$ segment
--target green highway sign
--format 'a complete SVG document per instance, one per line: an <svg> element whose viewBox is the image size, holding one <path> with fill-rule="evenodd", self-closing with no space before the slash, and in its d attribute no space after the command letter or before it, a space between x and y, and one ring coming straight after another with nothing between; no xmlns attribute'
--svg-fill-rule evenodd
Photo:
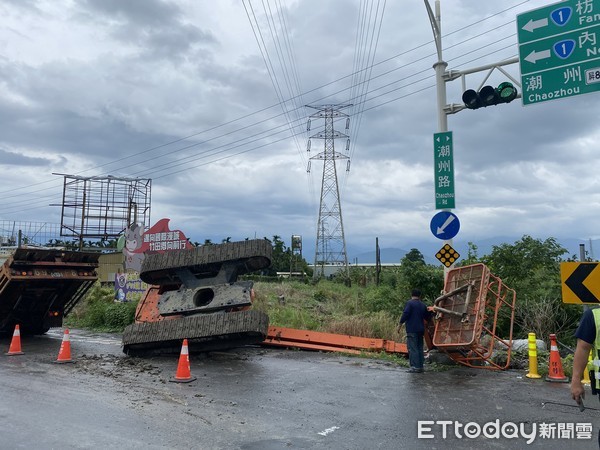
<svg viewBox="0 0 600 450"><path fill-rule="evenodd" d="M454 177L453 156L452 132L434 133L434 171L435 193L435 201L436 209L450 209L455 208Z"/></svg>
<svg viewBox="0 0 600 450"><path fill-rule="evenodd" d="M600 90L600 0L568 0L539 8L517 16L519 48L519 58L522 87L522 100L524 105L536 103L593 92Z"/></svg>
<svg viewBox="0 0 600 450"><path fill-rule="evenodd" d="M593 0L575 1L571 0L552 4L532 10L517 16L518 36L519 45L532 41L554 36L586 27L594 23L594 12L599 12L593 10Z"/></svg>

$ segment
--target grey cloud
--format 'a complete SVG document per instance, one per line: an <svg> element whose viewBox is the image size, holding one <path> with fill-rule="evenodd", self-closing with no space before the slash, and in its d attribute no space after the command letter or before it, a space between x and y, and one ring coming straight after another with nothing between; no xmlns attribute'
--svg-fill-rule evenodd
<svg viewBox="0 0 600 450"><path fill-rule="evenodd" d="M161 0L82 0L79 6L82 8L89 8L92 13L98 13L108 20L120 19L122 21L130 23L136 26L168 26L174 24L183 15L183 11L174 3Z"/></svg>
<svg viewBox="0 0 600 450"><path fill-rule="evenodd" d="M46 166L50 165L51 161L50 159L37 157L32 157L17 153L6 151L0 148L0 165L9 166Z"/></svg>
<svg viewBox="0 0 600 450"><path fill-rule="evenodd" d="M171 26L134 28L127 24L115 28L112 34L116 39L136 45L138 52L137 59L144 61L149 58L168 59L180 62L184 58L193 63L198 60L213 59L212 53L198 50L199 47L216 44L217 40L210 32L204 31L193 25L182 23L178 23Z"/></svg>
<svg viewBox="0 0 600 450"><path fill-rule="evenodd" d="M202 43L215 43L216 41L212 34L204 31L192 25L186 24L182 24L175 28L150 30L146 33L145 40L149 46L152 56L166 59L188 53L193 48ZM193 58L197 54L191 53L189 58Z"/></svg>
<svg viewBox="0 0 600 450"><path fill-rule="evenodd" d="M212 45L218 42L213 34L185 21L184 11L176 3L159 0L130 0L126 1L116 0L88 0L80 6L81 15L87 17L88 21L106 26L114 38L120 41L137 46L140 59L148 58L177 59L187 56L191 59L196 56L192 50L199 45ZM104 20L99 20L96 13L100 14Z"/></svg>
<svg viewBox="0 0 600 450"><path fill-rule="evenodd" d="M37 0L15 0L8 2L11 5L4 5L0 4L0 11L7 10L15 8L20 12L30 14L40 14L41 12L39 5L43 1Z"/></svg>
<svg viewBox="0 0 600 450"><path fill-rule="evenodd" d="M109 117L102 118L87 117L67 110L54 109L49 105L42 108L17 108L13 105L0 102L0 120L5 124L2 128L2 140L13 148L30 148L40 151L48 149L62 157L54 161L64 165L73 157L86 157L86 155L95 155L91 161L118 159L126 153L130 154L156 146L159 136L145 133L133 133L125 124L117 122ZM49 160L20 157L23 165L47 165ZM18 155L12 155L11 164L16 164L20 160Z"/></svg>

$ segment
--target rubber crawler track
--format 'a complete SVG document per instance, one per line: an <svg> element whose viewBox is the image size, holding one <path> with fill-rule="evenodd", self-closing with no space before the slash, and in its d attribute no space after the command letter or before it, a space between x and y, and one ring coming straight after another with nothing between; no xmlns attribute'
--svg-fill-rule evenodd
<svg viewBox="0 0 600 450"><path fill-rule="evenodd" d="M156 353L180 352L182 340L187 337L190 351L207 351L230 348L242 345L258 344L266 338L269 320L265 313L255 310L248 310L235 312L204 314L156 322L138 323L130 325L123 332L123 352L133 356L141 356Z"/></svg>
<svg viewBox="0 0 600 450"><path fill-rule="evenodd" d="M174 251L157 254L151 254L146 256L143 262L140 274L140 278L147 283L157 285L171 283L176 279L176 270L182 268L188 268L200 276L214 276L219 270L224 262L233 262L237 268L237 276L265 268L270 265L272 256L272 247L270 241L257 239L237 242L201 246L188 250Z"/></svg>

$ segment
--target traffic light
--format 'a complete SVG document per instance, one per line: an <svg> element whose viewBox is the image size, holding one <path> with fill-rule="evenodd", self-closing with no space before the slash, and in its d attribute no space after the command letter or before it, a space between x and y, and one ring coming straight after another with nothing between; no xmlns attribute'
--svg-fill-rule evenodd
<svg viewBox="0 0 600 450"><path fill-rule="evenodd" d="M489 86L485 86L478 92L472 89L467 90L463 94L462 99L465 105L469 109L479 109L477 108L496 105L500 103L508 103L515 99L517 95L517 90L510 82L503 82L496 88Z"/></svg>

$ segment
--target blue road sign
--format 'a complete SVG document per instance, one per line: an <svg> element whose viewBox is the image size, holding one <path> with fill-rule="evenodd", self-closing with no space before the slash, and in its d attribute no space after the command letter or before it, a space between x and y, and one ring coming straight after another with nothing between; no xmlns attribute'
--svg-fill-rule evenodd
<svg viewBox="0 0 600 450"><path fill-rule="evenodd" d="M434 216L431 221L430 226L431 231L435 237L444 240L449 240L456 236L460 228L460 223L458 217L454 213L447 211L441 211Z"/></svg>

